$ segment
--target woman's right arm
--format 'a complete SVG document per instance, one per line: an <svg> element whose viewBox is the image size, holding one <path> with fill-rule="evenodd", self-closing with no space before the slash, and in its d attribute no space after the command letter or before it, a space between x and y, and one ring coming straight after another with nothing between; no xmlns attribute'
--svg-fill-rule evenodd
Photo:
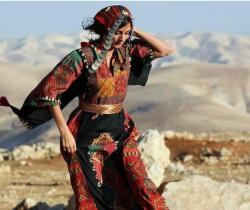
<svg viewBox="0 0 250 210"><path fill-rule="evenodd" d="M68 127L63 115L59 104L58 104L54 106L50 106L49 109L57 125L59 131L61 135L60 140L60 145L64 151L66 151L70 153L72 153L76 151L76 145L74 137Z"/></svg>

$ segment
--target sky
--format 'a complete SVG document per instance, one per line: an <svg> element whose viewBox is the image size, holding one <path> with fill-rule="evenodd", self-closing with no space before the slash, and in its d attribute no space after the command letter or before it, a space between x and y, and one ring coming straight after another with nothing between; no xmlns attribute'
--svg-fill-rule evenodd
<svg viewBox="0 0 250 210"><path fill-rule="evenodd" d="M216 32L234 34L250 34L249 19L250 21L250 2L224 1L221 2L211 1L206 2L202 1L137 1L74 1L76 2L58 1L51 2L47 1L39 2L35 1L21 2L9 2L0 2L0 39L9 39L23 37L33 35L60 34L69 34L81 31L81 22L86 17L92 17L101 9L106 6L114 4L121 4L128 7L131 11L134 17L135 25L139 28L152 33L171 34L175 33L198 32Z"/></svg>

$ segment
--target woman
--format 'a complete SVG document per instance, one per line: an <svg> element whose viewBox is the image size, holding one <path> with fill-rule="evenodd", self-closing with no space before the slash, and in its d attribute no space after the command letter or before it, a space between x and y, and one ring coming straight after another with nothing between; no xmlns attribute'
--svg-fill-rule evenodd
<svg viewBox="0 0 250 210"><path fill-rule="evenodd" d="M122 106L127 90L127 85L145 85L147 80L153 59L168 55L173 52L171 47L153 36L133 27L132 16L129 10L123 6L116 5L104 8L95 15L93 24L84 28L101 35L98 40L81 43L81 48L73 51L64 58L38 85L29 95L20 110L9 104L6 98L2 97L0 101L1 105L10 106L28 128L33 128L47 121L53 117L61 134L60 143L61 152L68 166L72 186L75 196L77 210L117 210L121 209L125 210L168 210L164 200L157 192L156 187L148 177L137 147L138 132L130 116L124 112ZM79 99L79 105L71 114L66 124L61 111L76 95ZM138 39L131 40L132 34Z"/></svg>

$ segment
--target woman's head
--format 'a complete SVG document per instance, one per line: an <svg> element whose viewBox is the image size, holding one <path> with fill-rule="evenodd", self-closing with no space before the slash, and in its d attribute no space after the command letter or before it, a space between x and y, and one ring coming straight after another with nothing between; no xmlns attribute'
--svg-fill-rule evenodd
<svg viewBox="0 0 250 210"><path fill-rule="evenodd" d="M115 33L113 37L113 42L111 46L113 48L120 48L123 44L127 42L127 39L128 41L131 35L132 29L133 26L131 21L128 18L124 20L117 31Z"/></svg>
<svg viewBox="0 0 250 210"><path fill-rule="evenodd" d="M121 14L123 14L124 18L118 29L113 36L113 40L115 43L115 48L121 43L123 44L130 37L133 26L132 20L132 16L130 12L126 7L118 5L113 5L115 6L110 6L104 8L95 14L94 19L94 23L91 25L85 28L86 29L93 31L97 34L100 35L100 40L103 41L110 31Z"/></svg>

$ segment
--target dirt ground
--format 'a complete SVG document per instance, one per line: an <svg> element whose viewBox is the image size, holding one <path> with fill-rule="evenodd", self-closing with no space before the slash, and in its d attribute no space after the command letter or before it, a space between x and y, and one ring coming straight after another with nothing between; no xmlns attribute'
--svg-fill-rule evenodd
<svg viewBox="0 0 250 210"><path fill-rule="evenodd" d="M62 204L66 205L69 197L72 195L72 191L66 164L60 155L56 157L39 160L9 161L0 162L0 166L5 169L0 174L0 210L8 210L13 208L25 198L31 198L37 201L45 202L51 206ZM185 167L185 173L173 171L166 169L166 177L164 182L159 188L159 192L162 192L165 184L172 181L177 181L188 174L194 174L205 175L219 181L224 181L235 180L235 181L249 184L250 164L249 158L250 156L250 143L242 142L222 141L218 142L212 141L186 140L184 139L176 139L172 140L166 140L166 144L171 152L171 158L173 162L180 163ZM226 155L221 152L222 150L227 151Z"/></svg>
<svg viewBox="0 0 250 210"><path fill-rule="evenodd" d="M7 165L11 167L11 171L7 173L0 173L0 187L1 191L0 196L0 210L8 210L13 208L25 198L31 198L37 201L45 202L52 206L58 204L66 204L72 192L66 165L64 161L60 155L51 159L43 160L26 160L26 164L22 165L22 161L7 161L0 163L3 165Z"/></svg>

